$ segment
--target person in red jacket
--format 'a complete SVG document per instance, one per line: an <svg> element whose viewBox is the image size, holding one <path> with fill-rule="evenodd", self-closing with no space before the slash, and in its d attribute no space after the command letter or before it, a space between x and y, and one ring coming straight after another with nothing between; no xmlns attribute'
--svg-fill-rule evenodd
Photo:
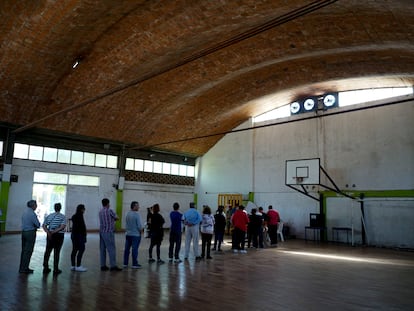
<svg viewBox="0 0 414 311"><path fill-rule="evenodd" d="M233 242L232 249L233 247L233 252L247 253L245 249L244 250L245 242L245 237L247 230L247 226L249 222L249 219L247 214L244 210L244 206L240 205L238 209L236 210L232 216L231 221L233 225L234 228L233 233Z"/></svg>
<svg viewBox="0 0 414 311"><path fill-rule="evenodd" d="M279 213L275 210L274 211L272 205L268 206L267 220L269 236L271 241L271 245L276 246L277 246L278 239L277 234L277 228L278 224L280 221L280 217Z"/></svg>

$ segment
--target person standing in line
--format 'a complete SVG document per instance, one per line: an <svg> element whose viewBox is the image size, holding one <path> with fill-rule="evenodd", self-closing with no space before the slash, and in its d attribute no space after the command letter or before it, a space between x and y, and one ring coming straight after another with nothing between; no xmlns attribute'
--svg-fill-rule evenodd
<svg viewBox="0 0 414 311"><path fill-rule="evenodd" d="M72 242L71 263L71 271L84 272L88 269L84 267L81 264L83 254L84 254L87 237L86 227L84 219L85 205L83 204L79 204L76 209L76 213L71 217L72 225L71 238Z"/></svg>
<svg viewBox="0 0 414 311"><path fill-rule="evenodd" d="M245 238L247 230L247 226L249 222L249 219L247 214L244 210L244 206L240 205L238 209L239 210L236 210L232 217L232 223L234 227L233 234L233 242L234 244L232 248L234 253L240 252L241 253L247 253L245 249L244 250L245 242Z"/></svg>
<svg viewBox="0 0 414 311"><path fill-rule="evenodd" d="M182 233L182 215L179 211L179 205L177 202L173 204L173 211L170 212L170 219L171 223L169 239L169 262L179 263L183 261L179 257L180 247L181 249ZM175 251L174 249L175 246Z"/></svg>
<svg viewBox="0 0 414 311"><path fill-rule="evenodd" d="M249 215L249 220L248 229L249 233L248 238L248 246L249 248L252 244L252 247L257 248L259 247L259 234L261 230L262 232L263 221L262 216L258 215L257 214L257 210L258 209L254 208L251 211L251 215Z"/></svg>
<svg viewBox="0 0 414 311"><path fill-rule="evenodd" d="M149 263L156 262L152 255L153 247L156 246L157 264L163 264L164 262L160 256L160 249L163 238L164 233L163 226L165 222L164 218L160 213L160 208L159 204L155 204L152 208L151 224L150 237L151 240L149 250Z"/></svg>
<svg viewBox="0 0 414 311"><path fill-rule="evenodd" d="M193 252L196 260L200 260L201 258L199 255L199 227L201 220L201 216L195 207L195 203L190 203L190 207L183 215L183 219L186 227L185 232L185 260L188 260L190 250L191 242L193 243Z"/></svg>
<svg viewBox="0 0 414 311"><path fill-rule="evenodd" d="M203 210L202 220L201 224L202 246L201 258L204 259L206 255L207 260L208 259L212 259L211 254L210 256L211 242L214 231L214 222L215 224L214 218L211 214L211 210L209 206L205 206Z"/></svg>
<svg viewBox="0 0 414 311"><path fill-rule="evenodd" d="M214 232L215 236L214 243L212 250L216 251L216 250L220 252L221 251L221 245L223 241L226 225L226 216L224 212L224 206L220 205L214 216L214 222L215 220L214 228Z"/></svg>
<svg viewBox="0 0 414 311"><path fill-rule="evenodd" d="M132 247L132 269L140 269L141 265L138 262L138 251L141 240L141 233L143 229L141 218L138 212L139 210L139 203L136 201L131 202L130 211L127 213L125 221L126 221L126 232L124 254L123 267L127 269L129 258L130 250Z"/></svg>
<svg viewBox="0 0 414 311"><path fill-rule="evenodd" d="M260 207L259 206L257 215L261 217L262 219L262 227L260 231L259 232L259 248L263 248L268 236L267 231L268 233L267 222L267 214L264 212L263 207Z"/></svg>
<svg viewBox="0 0 414 311"><path fill-rule="evenodd" d="M279 213L275 210L273 209L272 205L269 205L268 210L267 216L268 220L268 224L270 241L272 246L277 246L278 239L277 234L277 228L279 221L280 223L280 218Z"/></svg>
<svg viewBox="0 0 414 311"><path fill-rule="evenodd" d="M102 201L102 207L99 212L100 230L100 259L101 271L121 271L122 269L117 266L116 261L116 248L114 232L115 228L115 221L119 219L118 217L112 209L110 209L110 203L109 199L105 198ZM106 255L107 251L109 256L110 268L106 265Z"/></svg>
<svg viewBox="0 0 414 311"><path fill-rule="evenodd" d="M37 202L34 200L29 200L27 203L27 207L23 214L21 218L22 227L21 240L22 244L21 245L22 249L21 250L19 273L23 273L27 274L35 272L34 270L29 268L30 261L33 251L36 239L36 232L39 227L40 229L40 223L34 211L36 210L37 206Z"/></svg>
<svg viewBox="0 0 414 311"><path fill-rule="evenodd" d="M46 251L45 249L43 264L43 273L48 273L52 271L49 267L49 261L50 255L53 249L54 254L53 267L54 265L53 274L57 275L63 271L59 269L60 252L64 241L64 236L66 224L66 219L64 215L60 212L62 207L60 203L55 203L54 208L55 212L51 214L46 217L43 225L43 229L47 234Z"/></svg>
<svg viewBox="0 0 414 311"><path fill-rule="evenodd" d="M145 227L145 238L150 238L151 219L152 213L152 207L148 207L147 209L147 213Z"/></svg>

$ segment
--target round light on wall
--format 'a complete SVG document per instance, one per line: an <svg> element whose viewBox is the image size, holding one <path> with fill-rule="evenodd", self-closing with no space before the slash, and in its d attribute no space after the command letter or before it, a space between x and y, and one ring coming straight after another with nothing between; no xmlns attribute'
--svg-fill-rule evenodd
<svg viewBox="0 0 414 311"><path fill-rule="evenodd" d="M315 109L316 107L316 100L312 98L309 98L304 101L303 106L306 111L311 111Z"/></svg>
<svg viewBox="0 0 414 311"><path fill-rule="evenodd" d="M294 102L290 104L290 108L291 114L296 114L300 112L301 108L301 106L299 102Z"/></svg>
<svg viewBox="0 0 414 311"><path fill-rule="evenodd" d="M325 108L332 108L338 106L338 93L328 93L330 94L325 94L323 98L323 103Z"/></svg>

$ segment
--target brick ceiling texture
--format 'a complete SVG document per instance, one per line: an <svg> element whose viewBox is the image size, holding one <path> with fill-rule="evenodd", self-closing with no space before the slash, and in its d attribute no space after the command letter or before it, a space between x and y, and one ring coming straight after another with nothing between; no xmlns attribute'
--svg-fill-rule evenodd
<svg viewBox="0 0 414 311"><path fill-rule="evenodd" d="M36 129L119 142L130 148L146 148L195 157L203 155L224 135L251 117L286 104L304 95L371 87L394 86L410 86L414 84L414 1L350 0L335 1L193 0L160 1L104 0L0 0L0 123L14 126L15 135ZM80 64L72 69L76 60Z"/></svg>

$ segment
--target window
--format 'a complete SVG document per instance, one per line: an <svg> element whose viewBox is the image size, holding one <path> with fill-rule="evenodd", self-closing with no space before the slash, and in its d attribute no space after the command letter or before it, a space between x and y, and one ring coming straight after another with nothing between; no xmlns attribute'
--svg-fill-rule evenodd
<svg viewBox="0 0 414 311"><path fill-rule="evenodd" d="M53 162L77 165L97 166L111 168L117 168L118 164L118 157L116 156L77 151L71 150L61 149L16 143L14 145L14 158L41 161ZM0 146L2 149L2 141Z"/></svg>
<svg viewBox="0 0 414 311"><path fill-rule="evenodd" d="M66 150L60 149L58 151L58 158L57 162L62 163L70 163L70 158L71 154L70 150Z"/></svg>
<svg viewBox="0 0 414 311"><path fill-rule="evenodd" d="M29 159L32 160L36 160L41 161L43 158L43 147L35 146L29 146Z"/></svg>
<svg viewBox="0 0 414 311"><path fill-rule="evenodd" d="M56 162L57 160L57 149L55 148L51 148L45 147L44 149L43 156L43 160L45 161L52 162Z"/></svg>
<svg viewBox="0 0 414 311"><path fill-rule="evenodd" d="M89 166L95 166L95 154L91 153L89 153L85 152L84 155L83 161L84 160L83 164Z"/></svg>
<svg viewBox="0 0 414 311"><path fill-rule="evenodd" d="M126 158L125 169L127 170L131 170L162 174L175 175L183 176L194 177L194 166L187 165L183 165L172 163L156 161L146 160L140 159Z"/></svg>
<svg viewBox="0 0 414 311"><path fill-rule="evenodd" d="M160 162L153 162L153 172L156 173L162 173L162 163Z"/></svg>
<svg viewBox="0 0 414 311"><path fill-rule="evenodd" d="M72 185L91 186L99 186L99 177L94 176L74 175L69 175L69 184Z"/></svg>
<svg viewBox="0 0 414 311"><path fill-rule="evenodd" d="M76 151L72 151L71 156L71 164L83 165L83 152Z"/></svg>
<svg viewBox="0 0 414 311"><path fill-rule="evenodd" d="M144 163L144 172L152 172L153 170L153 161L145 160Z"/></svg>
<svg viewBox="0 0 414 311"><path fill-rule="evenodd" d="M22 144L16 143L14 145L14 155L12 155L16 158L24 159L28 159L29 145Z"/></svg>
<svg viewBox="0 0 414 311"><path fill-rule="evenodd" d="M35 171L33 180L35 183L50 184L60 185L64 185L71 184L69 185L91 186L99 186L99 181L100 181L99 177L95 176L80 175L68 174L59 173L39 172Z"/></svg>

